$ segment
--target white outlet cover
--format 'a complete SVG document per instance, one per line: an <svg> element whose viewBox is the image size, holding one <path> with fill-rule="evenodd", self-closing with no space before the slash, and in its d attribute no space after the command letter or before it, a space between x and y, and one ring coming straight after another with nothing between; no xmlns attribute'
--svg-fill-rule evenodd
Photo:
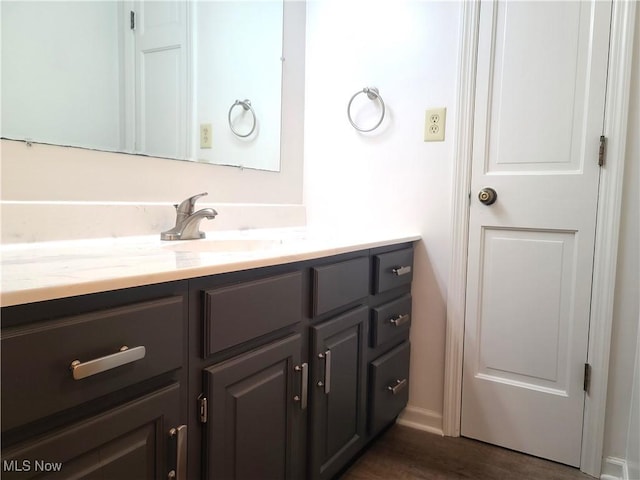
<svg viewBox="0 0 640 480"><path fill-rule="evenodd" d="M446 114L446 110L445 106L440 108L427 109L425 115L424 138L424 142L439 141L444 141L445 137Z"/></svg>

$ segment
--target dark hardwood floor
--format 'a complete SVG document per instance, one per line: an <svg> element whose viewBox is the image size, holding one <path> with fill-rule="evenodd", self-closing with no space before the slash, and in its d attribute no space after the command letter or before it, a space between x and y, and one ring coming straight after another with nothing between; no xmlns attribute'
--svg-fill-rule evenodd
<svg viewBox="0 0 640 480"><path fill-rule="evenodd" d="M508 480L529 479L552 480L593 480L593 477L583 474L577 469L469 439L444 437L398 425L394 425L387 431L341 476L339 480L411 480L415 479L444 480L463 479L472 480Z"/></svg>

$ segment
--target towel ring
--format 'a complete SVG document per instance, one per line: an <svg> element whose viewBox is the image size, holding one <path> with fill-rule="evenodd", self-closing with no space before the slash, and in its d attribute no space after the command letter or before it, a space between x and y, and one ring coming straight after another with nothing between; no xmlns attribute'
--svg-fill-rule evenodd
<svg viewBox="0 0 640 480"><path fill-rule="evenodd" d="M384 102L378 91L377 87L365 87L364 89L355 93L351 98L348 104L347 113L349 121L353 127L357 130L361 132L369 132L374 130L379 127L383 120L385 115L386 109ZM366 94L369 99L372 100L378 99L380 103L382 108L382 112L379 120L372 128L366 129L359 127L353 120L351 114L351 106L353 101L356 97L362 93Z"/></svg>
<svg viewBox="0 0 640 480"><path fill-rule="evenodd" d="M257 122L256 115L254 110L249 99L242 100L244 101L237 100L233 103L229 110L228 115L228 120L229 126L233 134L241 138L245 138L250 136L255 130ZM249 111L251 113L253 122L251 128L249 132L245 134L240 133L234 128L231 116L233 109L238 106L241 106L245 111Z"/></svg>

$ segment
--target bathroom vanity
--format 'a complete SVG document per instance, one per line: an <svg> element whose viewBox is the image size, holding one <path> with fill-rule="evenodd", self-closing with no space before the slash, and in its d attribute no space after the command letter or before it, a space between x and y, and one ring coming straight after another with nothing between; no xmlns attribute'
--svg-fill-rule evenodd
<svg viewBox="0 0 640 480"><path fill-rule="evenodd" d="M339 473L378 433L393 422L408 400L413 244L417 235L374 240L325 243L303 240L273 247L272 243L246 242L234 252L232 241L220 252L209 252L209 240L138 248L138 265L116 248L111 257L82 252L87 271L82 281L47 269L38 286L10 285L5 268L3 283L2 334L2 444L3 478L29 478L61 468L60 478L201 478L253 478L328 479ZM29 269L26 259L19 265L19 254L3 255L3 267ZM122 265L120 275L100 263ZM67 253L58 269L79 256ZM43 263L57 262L50 252L40 258Z"/></svg>

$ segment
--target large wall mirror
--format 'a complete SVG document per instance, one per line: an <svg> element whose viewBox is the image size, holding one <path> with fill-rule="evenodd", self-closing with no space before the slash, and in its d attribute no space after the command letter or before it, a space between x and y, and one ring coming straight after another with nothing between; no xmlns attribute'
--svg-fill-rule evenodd
<svg viewBox="0 0 640 480"><path fill-rule="evenodd" d="M283 71L283 42L296 40L283 38L284 0L237 1L183 0L139 1L3 1L1 5L2 53L2 138L170 158L275 171L280 169L281 112Z"/></svg>

